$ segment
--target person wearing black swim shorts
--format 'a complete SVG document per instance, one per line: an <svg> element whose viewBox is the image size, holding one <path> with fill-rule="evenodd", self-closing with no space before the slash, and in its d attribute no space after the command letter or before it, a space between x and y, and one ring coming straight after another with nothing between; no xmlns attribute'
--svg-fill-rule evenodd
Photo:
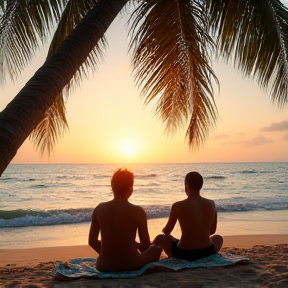
<svg viewBox="0 0 288 288"><path fill-rule="evenodd" d="M201 174L193 171L187 174L184 182L187 198L172 205L168 221L162 232L165 233L159 235L153 240L153 244L161 247L167 255L167 256L192 261L196 260L218 253L222 247L223 239L221 235L215 234L217 226L217 211L213 200L205 198L200 195L200 191L203 185L203 178ZM176 239L170 234L173 230L178 219L180 225L182 234L180 240Z"/></svg>
<svg viewBox="0 0 288 288"><path fill-rule="evenodd" d="M190 250L179 248L177 245L179 241L180 240L177 240L172 242L171 252L174 258L182 259L190 261L193 261L207 257L211 255L216 254L216 251L213 243L209 247L200 249L194 249Z"/></svg>

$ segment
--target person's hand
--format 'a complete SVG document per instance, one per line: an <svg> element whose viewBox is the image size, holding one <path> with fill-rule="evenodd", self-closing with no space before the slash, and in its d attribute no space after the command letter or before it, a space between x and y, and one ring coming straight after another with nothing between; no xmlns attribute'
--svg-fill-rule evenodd
<svg viewBox="0 0 288 288"><path fill-rule="evenodd" d="M143 247L142 243L137 243L135 240L136 245L136 249L140 251L141 252L142 252L146 249L143 249Z"/></svg>
<svg viewBox="0 0 288 288"><path fill-rule="evenodd" d="M172 240L174 241L178 241L179 240L171 235L169 235Z"/></svg>
<svg viewBox="0 0 288 288"><path fill-rule="evenodd" d="M136 241L135 240L136 249L140 249L139 248L141 245L141 243L139 243Z"/></svg>

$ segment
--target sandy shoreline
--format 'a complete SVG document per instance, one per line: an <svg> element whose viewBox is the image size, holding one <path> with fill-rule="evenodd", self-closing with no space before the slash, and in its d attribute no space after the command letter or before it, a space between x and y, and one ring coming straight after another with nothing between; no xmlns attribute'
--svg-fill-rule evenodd
<svg viewBox="0 0 288 288"><path fill-rule="evenodd" d="M8 265L13 266L21 267L26 266L35 266L41 262L58 261L67 261L70 259L81 257L97 257L96 252L92 248L87 245L79 245L75 246L51 247L25 249L0 249L0 267L4 267ZM288 235L240 235L236 236L224 236L224 242L223 247L245 248L249 248L256 245L264 245L269 246L279 244L288 244Z"/></svg>
<svg viewBox="0 0 288 288"><path fill-rule="evenodd" d="M36 287L132 287L146 288L159 287L258 287L288 287L288 235L242 235L238 236L224 236L224 245L221 252L229 252L239 255L249 257L251 261L246 265L237 265L225 268L213 268L207 269L201 268L184 270L177 272L169 272L165 271L149 272L137 277L128 279L103 279L99 280L83 279L65 282L52 281L51 274L56 261L66 261L73 258L82 257L97 257L96 253L87 245L60 247L51 247L43 248L0 250L0 287L31 287L32 283Z"/></svg>

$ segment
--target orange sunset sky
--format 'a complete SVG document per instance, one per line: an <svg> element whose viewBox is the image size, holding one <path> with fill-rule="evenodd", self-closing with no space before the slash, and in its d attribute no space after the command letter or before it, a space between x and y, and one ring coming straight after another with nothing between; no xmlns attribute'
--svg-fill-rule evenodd
<svg viewBox="0 0 288 288"><path fill-rule="evenodd" d="M40 157L33 147L30 141L26 140L11 163L163 163L186 162L255 162L288 161L288 106L281 110L269 100L269 93L260 89L255 81L244 79L230 64L214 63L213 67L220 82L220 91L215 98L219 113L219 117L216 128L212 131L210 139L197 151L190 150L185 139L187 125L173 136L165 134L161 121L155 117L152 104L144 107L131 75L130 55L128 55L128 31L125 27L126 20L123 16L116 19L107 32L108 46L104 60L100 63L98 71L89 80L85 80L69 98L67 104L67 114L70 130L60 139L51 156ZM2 111L41 65L45 59L47 48L46 45L36 56L35 60L22 74L16 83L8 81L5 86L0 88L0 110Z"/></svg>

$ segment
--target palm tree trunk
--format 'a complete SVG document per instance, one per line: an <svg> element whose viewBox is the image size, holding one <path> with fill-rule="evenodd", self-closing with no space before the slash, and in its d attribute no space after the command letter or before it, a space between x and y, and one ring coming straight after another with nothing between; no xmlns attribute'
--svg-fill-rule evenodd
<svg viewBox="0 0 288 288"><path fill-rule="evenodd" d="M99 0L98 4L85 16L81 22L63 42L58 51L52 55L26 84L22 89L0 114L0 176L16 154L18 149L43 117L44 113L52 104L64 87L70 80L74 74L85 60L95 45L101 38L120 11L128 0Z"/></svg>

